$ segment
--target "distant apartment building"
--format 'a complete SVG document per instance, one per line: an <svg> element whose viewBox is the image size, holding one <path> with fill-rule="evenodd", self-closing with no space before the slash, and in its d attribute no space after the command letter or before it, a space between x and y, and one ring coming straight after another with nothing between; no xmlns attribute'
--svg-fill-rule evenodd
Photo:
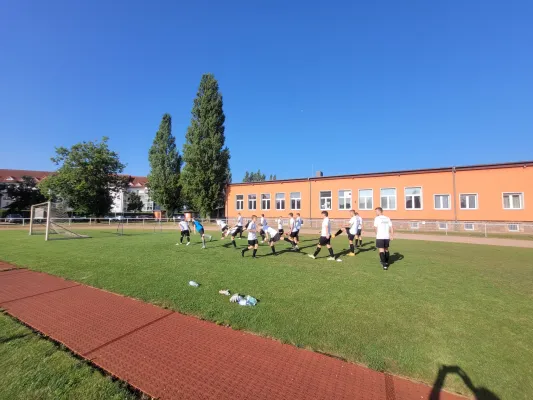
<svg viewBox="0 0 533 400"><path fill-rule="evenodd" d="M127 202L128 194L133 192L139 195L143 203L143 207L142 211L151 213L158 208L151 199L148 192L147 183L147 178L138 176L129 176L129 181L127 190L116 194L114 197L114 202L110 213L122 213L127 211ZM8 185L16 185L21 182L23 176L31 176L37 183L53 173L48 171L15 170L7 169L0 169L0 183ZM0 209L6 209L12 201L6 197L6 189L0 192Z"/></svg>
<svg viewBox="0 0 533 400"><path fill-rule="evenodd" d="M234 218L239 212L248 217L254 214L265 214L266 218L285 217L290 212L300 212L303 218L321 218L321 211L327 210L331 218L348 218L348 210L353 209L366 219L375 217L375 207L382 207L390 218L398 220L441 221L532 222L533 218L533 199L533 161L523 162L414 170L330 176L318 173L316 177L249 183L235 183L228 186L226 201L227 217Z"/></svg>

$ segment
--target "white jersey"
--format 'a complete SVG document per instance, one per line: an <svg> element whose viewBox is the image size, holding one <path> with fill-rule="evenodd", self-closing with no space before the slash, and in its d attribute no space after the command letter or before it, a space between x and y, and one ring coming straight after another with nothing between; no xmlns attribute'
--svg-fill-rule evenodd
<svg viewBox="0 0 533 400"><path fill-rule="evenodd" d="M260 223L260 224L263 230L266 231L266 229L268 226L268 224L266 218L262 217L261 216Z"/></svg>
<svg viewBox="0 0 533 400"><path fill-rule="evenodd" d="M282 230L283 228L283 221L281 218L277 220L278 228L278 230Z"/></svg>
<svg viewBox="0 0 533 400"><path fill-rule="evenodd" d="M182 231L189 230L189 226L188 226L187 222L182 220L182 221L179 222L179 226Z"/></svg>
<svg viewBox="0 0 533 400"><path fill-rule="evenodd" d="M376 239L390 239L390 228L392 227L392 223L389 217L387 217L383 215L379 216L377 216L374 221L374 227L376 227L377 228Z"/></svg>
<svg viewBox="0 0 533 400"><path fill-rule="evenodd" d="M275 229L271 227L267 227L266 232L270 237L271 238L275 236L275 235L279 233L279 232L275 230Z"/></svg>
<svg viewBox="0 0 533 400"><path fill-rule="evenodd" d="M299 230L298 229L296 225L295 219L294 218L290 218L289 225L290 230L291 228L291 232L295 232Z"/></svg>
<svg viewBox="0 0 533 400"><path fill-rule="evenodd" d="M238 216L237 221L237 225L238 227L242 227L243 225L243 218L242 216Z"/></svg>
<svg viewBox="0 0 533 400"><path fill-rule="evenodd" d="M355 235L357 231L358 227L357 215L350 218L349 224L350 228L349 231L351 235Z"/></svg>
<svg viewBox="0 0 533 400"><path fill-rule="evenodd" d="M323 219L321 231L321 236L325 237L330 236L331 228L330 221L328 217L326 217Z"/></svg>
<svg viewBox="0 0 533 400"><path fill-rule="evenodd" d="M227 226L226 222L222 220L217 220L216 222L218 226L222 229Z"/></svg>
<svg viewBox="0 0 533 400"><path fill-rule="evenodd" d="M362 229L363 221L363 219L358 215L356 216L357 222L357 229Z"/></svg>
<svg viewBox="0 0 533 400"><path fill-rule="evenodd" d="M301 218L299 217L297 217L296 220L296 229L299 230L301 229L302 223L303 223Z"/></svg>
<svg viewBox="0 0 533 400"><path fill-rule="evenodd" d="M255 240L257 239L256 226L255 222L251 221L250 221L248 225L248 240Z"/></svg>

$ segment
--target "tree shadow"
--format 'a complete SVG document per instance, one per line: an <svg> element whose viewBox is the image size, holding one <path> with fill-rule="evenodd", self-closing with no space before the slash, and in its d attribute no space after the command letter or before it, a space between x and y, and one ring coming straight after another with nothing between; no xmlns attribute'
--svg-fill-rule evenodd
<svg viewBox="0 0 533 400"><path fill-rule="evenodd" d="M389 264L393 264L396 262L404 259L404 255L397 252L395 252L389 256Z"/></svg>
<svg viewBox="0 0 533 400"><path fill-rule="evenodd" d="M440 368L432 389L429 396L428 400L440 400L440 394L444 384L447 374L457 374L462 379L464 383L474 395L476 400L501 400L497 395L486 388L482 387L476 387L464 370L458 366L452 366L442 365Z"/></svg>
<svg viewBox="0 0 533 400"><path fill-rule="evenodd" d="M30 335L30 333L27 333L23 334L19 334L4 338L0 338L0 344L4 344L10 342L14 340L20 339L26 337Z"/></svg>

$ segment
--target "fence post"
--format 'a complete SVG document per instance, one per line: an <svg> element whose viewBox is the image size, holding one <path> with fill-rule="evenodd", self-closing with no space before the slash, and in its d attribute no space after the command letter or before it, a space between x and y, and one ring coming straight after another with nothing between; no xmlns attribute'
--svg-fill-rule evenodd
<svg viewBox="0 0 533 400"><path fill-rule="evenodd" d="M22 225L25 226L25 218L23 218L22 221Z"/></svg>
<svg viewBox="0 0 533 400"><path fill-rule="evenodd" d="M69 217L69 226L71 226L71 219Z"/></svg>
<svg viewBox="0 0 533 400"><path fill-rule="evenodd" d="M112 224L111 223L111 219L109 217L108 221L108 225Z"/></svg>
<svg viewBox="0 0 533 400"><path fill-rule="evenodd" d="M485 233L485 237L489 237L487 235L487 225L485 222L484 227Z"/></svg>
<svg viewBox="0 0 533 400"><path fill-rule="evenodd" d="M127 224L129 224L129 218L126 218Z"/></svg>

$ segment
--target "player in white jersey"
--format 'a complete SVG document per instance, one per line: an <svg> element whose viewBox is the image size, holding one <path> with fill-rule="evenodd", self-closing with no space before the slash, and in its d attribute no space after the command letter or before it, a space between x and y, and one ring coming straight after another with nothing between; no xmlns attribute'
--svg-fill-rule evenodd
<svg viewBox="0 0 533 400"><path fill-rule="evenodd" d="M238 213L237 221L236 224L231 231L231 241L235 249L236 249L236 247L235 238L237 234L240 234L241 239L242 238L243 226L243 219L240 213Z"/></svg>
<svg viewBox="0 0 533 400"><path fill-rule="evenodd" d="M298 246L298 242L297 238L298 234L298 230L296 225L296 221L294 218L293 213L289 213L289 237L287 237L283 239L292 245L292 250L298 251L299 250Z"/></svg>
<svg viewBox="0 0 533 400"><path fill-rule="evenodd" d="M229 228L225 221L221 220L222 219L217 219L216 222L216 224L220 227L221 231L222 234L221 239L224 239L227 235L229 232Z"/></svg>
<svg viewBox="0 0 533 400"><path fill-rule="evenodd" d="M357 220L357 228L355 236L355 247L362 247L362 236L363 220L357 212L355 212L355 216Z"/></svg>
<svg viewBox="0 0 533 400"><path fill-rule="evenodd" d="M357 220L356 213L353 209L350 212L351 217L349 222L349 226L346 229L348 236L349 241L350 251L347 256L355 256L355 249L353 241L357 232Z"/></svg>
<svg viewBox="0 0 533 400"><path fill-rule="evenodd" d="M279 241L281 238L281 236L277 230L271 227L267 227L266 231L268 238L269 245L271 249L273 255L277 256L276 252L275 251L275 243Z"/></svg>
<svg viewBox="0 0 533 400"><path fill-rule="evenodd" d="M266 234L266 229L268 226L268 224L264 214L261 214L260 223L260 229L259 233L262 239L261 243L264 243Z"/></svg>
<svg viewBox="0 0 533 400"><path fill-rule="evenodd" d="M284 234L283 225L283 221L281 216L276 220L278 227L278 232L282 235Z"/></svg>
<svg viewBox="0 0 533 400"><path fill-rule="evenodd" d="M383 210L380 206L375 209L377 216L374 221L374 226L376 229L376 246L379 250L379 255L381 264L384 270L387 270L389 265L389 248L390 242L393 238L393 230L392 223L389 217L383 216Z"/></svg>
<svg viewBox="0 0 533 400"><path fill-rule="evenodd" d="M335 256L330 242L331 238L337 236L331 234L331 224L328 215L328 211L322 211L323 218L319 242L315 251L313 255L309 254L307 255L315 260L316 257L321 250L321 247L325 245L328 249L330 255L326 260L335 261L343 261L339 258L335 259Z"/></svg>
<svg viewBox="0 0 533 400"><path fill-rule="evenodd" d="M300 215L300 213L298 213L296 214L296 218L295 220L297 229L297 233L296 237L298 242L300 241L299 234L300 229L303 224L303 220Z"/></svg>
<svg viewBox="0 0 533 400"><path fill-rule="evenodd" d="M237 225L239 236L240 239L242 239L242 234L244 229L243 226L243 218L240 213L238 213L237 222L236 226Z"/></svg>
<svg viewBox="0 0 533 400"><path fill-rule="evenodd" d="M186 237L187 239L187 247L190 243L190 231L188 223L184 220L179 221L179 228L181 232L180 241L180 242L175 244L178 245L183 244L183 238Z"/></svg>
<svg viewBox="0 0 533 400"><path fill-rule="evenodd" d="M249 250L253 249L253 253L252 258L256 258L256 253L258 248L257 231L257 223L256 225L257 216L253 215L252 216L252 220L247 224L248 236L248 247L242 250L241 255L242 253L242 257L244 257L245 252Z"/></svg>

